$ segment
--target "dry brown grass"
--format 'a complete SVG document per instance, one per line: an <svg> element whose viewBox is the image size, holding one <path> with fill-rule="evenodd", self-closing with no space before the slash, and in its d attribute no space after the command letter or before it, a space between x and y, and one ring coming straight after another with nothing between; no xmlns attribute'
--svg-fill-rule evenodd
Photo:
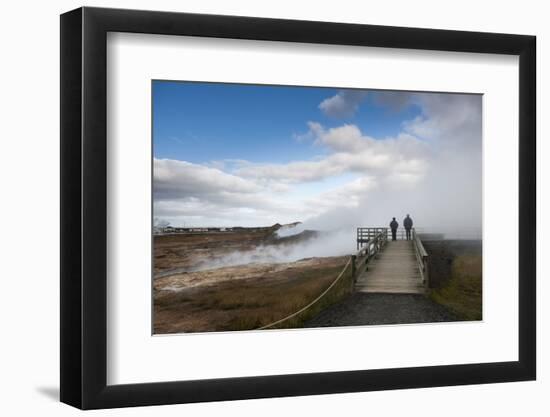
<svg viewBox="0 0 550 417"><path fill-rule="evenodd" d="M294 313L312 301L328 287L338 275L347 261L347 256L322 261L267 273L251 278L226 280L210 285L194 287L177 291L155 290L154 317L154 333L161 333L227 331L256 329ZM327 306L339 300L351 291L351 272L349 267L341 280L320 302L306 312L278 326L280 328L290 328L301 327L302 323Z"/></svg>
<svg viewBox="0 0 550 417"><path fill-rule="evenodd" d="M210 258L213 254L222 255L234 251L252 249L265 242L271 235L273 231L265 230L258 231L247 231L231 233L223 232L196 233L164 235L160 235L154 236L154 267L155 273L176 268L185 268L196 266L201 260Z"/></svg>

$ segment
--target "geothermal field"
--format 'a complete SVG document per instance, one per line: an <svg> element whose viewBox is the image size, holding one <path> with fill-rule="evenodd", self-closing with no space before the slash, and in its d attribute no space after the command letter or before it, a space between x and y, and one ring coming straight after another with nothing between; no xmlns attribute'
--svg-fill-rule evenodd
<svg viewBox="0 0 550 417"><path fill-rule="evenodd" d="M327 248L326 242L329 236L319 232L302 230L295 224L289 226L275 225L271 227L251 228L237 228L221 231L199 231L154 235L154 278L153 282L154 310L154 334L243 330L255 329L294 313L317 296L335 279L349 258L345 256L333 256L352 254L353 239L345 239L350 245L349 251L345 246ZM330 242L338 241L338 237L330 236ZM291 322L293 326L299 327L301 323Z"/></svg>

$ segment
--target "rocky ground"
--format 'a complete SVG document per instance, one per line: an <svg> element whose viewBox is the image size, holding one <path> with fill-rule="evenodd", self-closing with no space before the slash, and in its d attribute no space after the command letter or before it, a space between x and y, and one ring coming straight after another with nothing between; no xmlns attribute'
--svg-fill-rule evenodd
<svg viewBox="0 0 550 417"><path fill-rule="evenodd" d="M348 257L327 257L306 259L289 263L267 264L251 264L176 274L155 279L153 284L154 294L154 334L197 332L251 330L273 322L289 315L306 305L328 287L342 269L347 261Z"/></svg>
<svg viewBox="0 0 550 417"><path fill-rule="evenodd" d="M343 301L326 309L312 319L306 322L304 327L324 327L393 324L427 323L455 321L456 317L444 307L432 301L423 295L403 294L380 294L354 293Z"/></svg>

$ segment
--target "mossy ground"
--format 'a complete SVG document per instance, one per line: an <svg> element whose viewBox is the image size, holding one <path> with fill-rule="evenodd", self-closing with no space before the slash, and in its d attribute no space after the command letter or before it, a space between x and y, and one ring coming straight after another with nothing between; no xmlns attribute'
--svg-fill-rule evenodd
<svg viewBox="0 0 550 417"><path fill-rule="evenodd" d="M461 320L482 320L482 257L479 255L463 254L465 255L458 255L452 260L450 277L446 283L440 288L432 290L429 297L436 302L446 307Z"/></svg>

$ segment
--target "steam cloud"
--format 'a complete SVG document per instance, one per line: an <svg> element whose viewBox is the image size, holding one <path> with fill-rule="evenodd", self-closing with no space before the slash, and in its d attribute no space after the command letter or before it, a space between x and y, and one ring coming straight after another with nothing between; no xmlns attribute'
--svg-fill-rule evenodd
<svg viewBox="0 0 550 417"><path fill-rule="evenodd" d="M325 257L349 255L355 251L354 231L349 230L334 231L336 232L322 233L316 237L292 244L270 245L261 245L252 250L242 251L235 251L220 257L211 260L192 269L197 270L210 269L254 263L279 263L294 262L303 259L318 257Z"/></svg>

